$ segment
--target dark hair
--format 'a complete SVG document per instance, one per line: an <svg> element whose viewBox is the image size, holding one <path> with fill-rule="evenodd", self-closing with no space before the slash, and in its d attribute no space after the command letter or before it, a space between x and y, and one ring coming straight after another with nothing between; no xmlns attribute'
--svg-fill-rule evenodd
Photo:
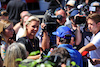
<svg viewBox="0 0 100 67"><path fill-rule="evenodd" d="M69 38L70 38L70 39L61 38L60 37L60 42L63 44L69 44L71 40L71 39L71 35L65 35Z"/></svg>
<svg viewBox="0 0 100 67"><path fill-rule="evenodd" d="M62 48L56 48L51 52L50 56L54 56L57 55L62 59L60 60L59 61L58 65L61 65L62 63L66 64L68 58L70 58L70 56L68 50L65 50L67 49L60 47Z"/></svg>
<svg viewBox="0 0 100 67"><path fill-rule="evenodd" d="M55 15L57 11L61 10L61 9L65 11L62 7L59 7L55 9L54 13Z"/></svg>

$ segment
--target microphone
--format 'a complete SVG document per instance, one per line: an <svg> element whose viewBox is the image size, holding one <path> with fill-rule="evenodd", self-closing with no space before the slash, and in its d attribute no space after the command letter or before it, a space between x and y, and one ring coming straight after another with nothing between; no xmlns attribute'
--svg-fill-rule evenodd
<svg viewBox="0 0 100 67"><path fill-rule="evenodd" d="M82 51L82 56L88 57L86 58L89 59L93 66L94 64L94 63L91 58L90 58L88 54L90 52L88 51L84 51L83 53Z"/></svg>

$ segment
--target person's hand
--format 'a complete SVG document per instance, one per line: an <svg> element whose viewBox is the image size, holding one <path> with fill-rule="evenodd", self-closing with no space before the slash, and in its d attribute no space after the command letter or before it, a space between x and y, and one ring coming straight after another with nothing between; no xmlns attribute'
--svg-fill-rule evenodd
<svg viewBox="0 0 100 67"><path fill-rule="evenodd" d="M46 25L45 23L41 23L41 28L44 29L45 29Z"/></svg>
<svg viewBox="0 0 100 67"><path fill-rule="evenodd" d="M100 64L100 60L95 58L93 58L92 61L93 61L92 65ZM91 62L91 61L90 60L90 62Z"/></svg>

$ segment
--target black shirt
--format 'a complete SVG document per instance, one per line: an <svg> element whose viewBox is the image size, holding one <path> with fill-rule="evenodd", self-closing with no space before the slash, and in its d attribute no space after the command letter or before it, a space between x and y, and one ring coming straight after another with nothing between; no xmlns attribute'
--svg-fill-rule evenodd
<svg viewBox="0 0 100 67"><path fill-rule="evenodd" d="M18 22L20 21L20 13L25 10L26 10L26 4L24 2L15 0L12 0L8 2L6 10L9 14L9 20L13 21L14 25Z"/></svg>
<svg viewBox="0 0 100 67"><path fill-rule="evenodd" d="M40 50L39 47L39 39L36 37L32 38L34 39L30 39L27 37L21 37L23 38L19 38L17 41L17 42L22 43L25 45L27 51L30 53L34 51Z"/></svg>

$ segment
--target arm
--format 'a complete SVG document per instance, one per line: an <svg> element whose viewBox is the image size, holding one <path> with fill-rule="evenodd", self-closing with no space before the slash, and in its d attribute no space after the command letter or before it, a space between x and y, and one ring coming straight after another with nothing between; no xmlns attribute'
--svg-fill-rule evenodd
<svg viewBox="0 0 100 67"><path fill-rule="evenodd" d="M79 45L82 39L82 34L80 30L80 28L77 24L77 29L75 33L76 39L75 44L78 45Z"/></svg>
<svg viewBox="0 0 100 67"><path fill-rule="evenodd" d="M27 59L35 59L33 60L38 59L40 58L40 55L36 55L34 56L28 56Z"/></svg>
<svg viewBox="0 0 100 67"><path fill-rule="evenodd" d="M44 50L49 48L50 47L49 42L50 44L50 40L48 34L48 33L45 29L43 32L42 43L42 49ZM44 29L46 25L45 23L41 23L41 28Z"/></svg>
<svg viewBox="0 0 100 67"><path fill-rule="evenodd" d="M79 52L82 54L83 51L91 51L96 49L95 45L91 43L88 44L80 49Z"/></svg>
<svg viewBox="0 0 100 67"><path fill-rule="evenodd" d="M13 28L16 34L17 34L18 31L20 27L21 27L20 22L16 24Z"/></svg>
<svg viewBox="0 0 100 67"><path fill-rule="evenodd" d="M47 32L45 31L43 32L42 43L42 48L43 50L48 49L50 45L48 44L50 44L50 40Z"/></svg>
<svg viewBox="0 0 100 67"><path fill-rule="evenodd" d="M6 50L6 48L4 44L2 44L1 49L1 57L4 61Z"/></svg>

